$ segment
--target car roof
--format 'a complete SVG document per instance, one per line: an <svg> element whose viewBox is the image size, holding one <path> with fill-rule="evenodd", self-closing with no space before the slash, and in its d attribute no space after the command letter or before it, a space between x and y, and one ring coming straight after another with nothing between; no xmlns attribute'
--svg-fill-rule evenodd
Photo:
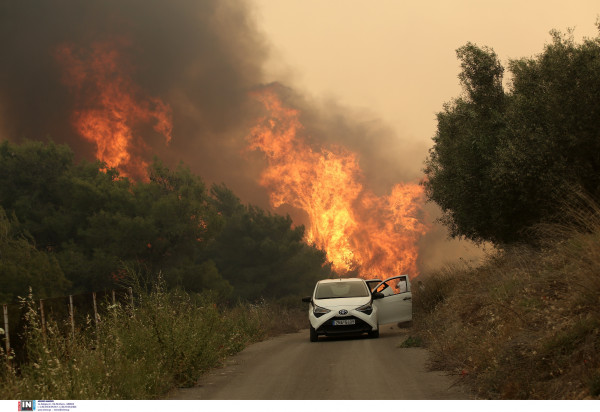
<svg viewBox="0 0 600 412"><path fill-rule="evenodd" d="M364 282L364 279L360 278L338 278L334 279L324 279L319 281L318 283L331 283L345 281L353 281Z"/></svg>

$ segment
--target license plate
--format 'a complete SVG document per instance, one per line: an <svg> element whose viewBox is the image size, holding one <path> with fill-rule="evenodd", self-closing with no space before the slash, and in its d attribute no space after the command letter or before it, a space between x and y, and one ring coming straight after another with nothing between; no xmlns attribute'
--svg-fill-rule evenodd
<svg viewBox="0 0 600 412"><path fill-rule="evenodd" d="M334 326L343 325L354 325L355 323L355 319L345 319L341 320L333 320L333 324Z"/></svg>

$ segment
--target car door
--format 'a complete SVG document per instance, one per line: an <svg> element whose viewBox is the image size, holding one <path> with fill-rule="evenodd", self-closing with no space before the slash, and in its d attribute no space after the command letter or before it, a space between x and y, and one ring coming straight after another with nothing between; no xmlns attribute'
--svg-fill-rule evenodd
<svg viewBox="0 0 600 412"><path fill-rule="evenodd" d="M394 289L394 294L386 296L382 298L373 300L373 305L377 308L378 318L378 324L382 325L390 323L396 323L410 321L412 320L412 296L410 282L408 275L399 275L383 280L380 284L386 283ZM374 290L377 290L378 285Z"/></svg>

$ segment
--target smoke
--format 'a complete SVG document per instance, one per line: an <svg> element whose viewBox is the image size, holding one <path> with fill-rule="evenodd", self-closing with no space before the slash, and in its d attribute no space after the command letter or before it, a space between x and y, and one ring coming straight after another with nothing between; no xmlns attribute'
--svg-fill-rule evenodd
<svg viewBox="0 0 600 412"><path fill-rule="evenodd" d="M281 84L269 85L275 89L286 106L298 109L300 114L300 121L303 126L302 137L317 150L322 147L341 146L357 155L366 186L379 196L388 194L394 185L400 182L418 182L423 176L422 170L424 158L427 152L427 146L423 143L411 142L403 138L387 124L370 111L363 108L354 108L341 105L335 100L330 98L320 99L313 96L307 96L298 91Z"/></svg>
<svg viewBox="0 0 600 412"><path fill-rule="evenodd" d="M64 83L65 69L56 57L58 49L65 46L84 54L98 44L118 44L121 57L118 63L127 67L133 82L147 95L161 99L171 107L173 115L173 137L169 145L148 133L144 135L149 161L154 154L172 164L182 160L208 181L225 182L244 188L255 178L248 170L254 168L240 154L244 148L244 136L255 117L256 103L249 98L248 91L263 81L262 67L268 55L268 47L257 31L251 9L244 2L223 0L179 0L159 1L137 0L59 0L55 1L1 0L0 5L0 50L3 62L0 71L0 139L19 141L24 139L41 140L50 137L54 142L70 144L78 158L94 159L95 149L92 143L81 138L71 123L80 102Z"/></svg>
<svg viewBox="0 0 600 412"><path fill-rule="evenodd" d="M131 89L142 91L147 101L158 99L169 106L173 126L169 144L148 126L139 137L144 141L135 154L151 161L154 154L171 166L182 161L209 183L225 183L244 201L268 207L268 193L257 183L266 163L262 153L248 150L247 135L265 109L252 96L252 91L262 88L274 79L266 79L263 69L270 55L269 45L256 26L257 22L251 4L241 0L0 0L0 52L2 56L0 71L0 140L51 140L72 146L77 159L94 160L97 149L92 141L82 138L73 123L74 115L91 99L81 100L82 89L76 93L64 81L71 73L57 57L67 49L75 62L105 45L114 44L119 57L114 60L132 83ZM404 141L389 127L366 110L343 107L331 100L317 100L283 85L275 85L278 93L287 105L299 109L306 141L315 148L339 145L357 154L366 186L377 195L386 195L397 182L418 182L426 149ZM297 224L306 223L306 214L285 205L277 211L291 214Z"/></svg>
<svg viewBox="0 0 600 412"><path fill-rule="evenodd" d="M224 182L250 200L263 204L267 196L254 184L262 166L258 154L245 152L245 136L261 110L260 105L249 96L249 91L264 83L263 67L269 55L268 44L258 31L252 7L243 1L213 0L181 0L159 1L129 0L60 0L56 1L0 0L0 50L4 59L0 74L0 138L14 140L50 138L56 142L70 144L78 158L94 159L96 149L91 141L83 140L72 125L73 114L81 103L64 82L66 68L56 58L58 49L67 47L84 54L99 44L117 44L122 57L118 63L127 69L134 83L149 96L156 97L170 105L173 115L173 137L169 145L151 133L144 133L148 160L155 154L170 164L183 161L209 182ZM402 144L392 130L368 114L342 107L332 101L316 102L288 88L280 87L280 92L287 97L288 103L300 109L307 134L317 145L340 144L357 153L367 182L377 194L384 193L400 180L414 180L420 172L402 159Z"/></svg>

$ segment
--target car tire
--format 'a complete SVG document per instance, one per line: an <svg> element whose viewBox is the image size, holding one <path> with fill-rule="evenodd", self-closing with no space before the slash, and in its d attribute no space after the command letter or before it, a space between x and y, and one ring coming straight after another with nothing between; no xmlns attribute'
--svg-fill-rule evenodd
<svg viewBox="0 0 600 412"><path fill-rule="evenodd" d="M318 335L315 329L314 329L311 324L310 329L310 342L317 342L318 340Z"/></svg>
<svg viewBox="0 0 600 412"><path fill-rule="evenodd" d="M379 338L379 329L375 330L373 330L368 333L369 338Z"/></svg>

